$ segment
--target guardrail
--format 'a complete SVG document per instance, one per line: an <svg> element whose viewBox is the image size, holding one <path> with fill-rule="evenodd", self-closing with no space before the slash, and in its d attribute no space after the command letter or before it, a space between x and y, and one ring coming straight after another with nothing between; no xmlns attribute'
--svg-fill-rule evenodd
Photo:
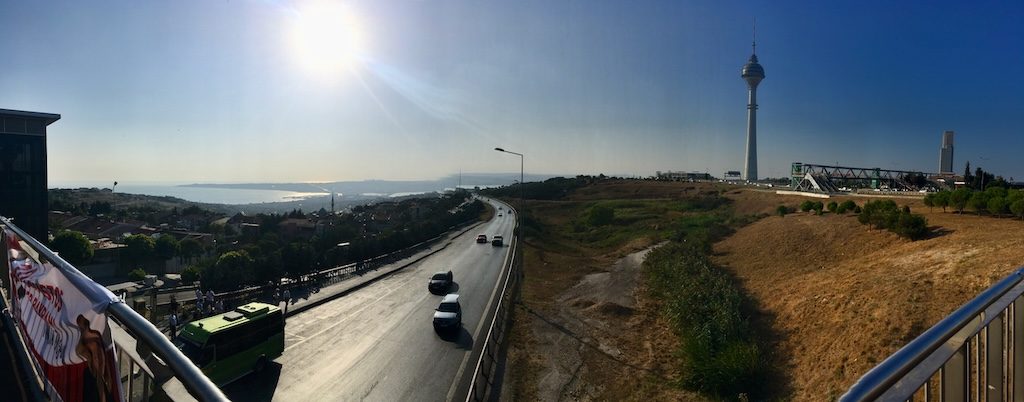
<svg viewBox="0 0 1024 402"><path fill-rule="evenodd" d="M227 304L238 305L249 301L261 299L273 302L273 291L279 287L282 292L287 289L314 284L320 287L328 286L363 272L370 271L410 256L426 248L442 239L454 230L475 221L474 218L450 227L442 234L405 248L357 262L302 275L299 280L280 285L276 284L257 286L216 294L217 299L222 300Z"/></svg>
<svg viewBox="0 0 1024 402"><path fill-rule="evenodd" d="M1020 268L981 293L895 353L864 375L839 399L844 402L863 401L908 401L912 400L979 401L1024 400L1024 282L1024 268Z"/></svg>
<svg viewBox="0 0 1024 402"><path fill-rule="evenodd" d="M507 272L496 308L483 343L483 348L476 363L471 379L466 400L466 402L487 400L493 392L495 369L500 360L502 350L506 345L508 327L514 307L513 302L518 293L521 282L521 268L522 260L519 253L520 235L516 234L510 246L510 255ZM519 233L518 226L514 233ZM516 215L521 212L515 211Z"/></svg>
<svg viewBox="0 0 1024 402"><path fill-rule="evenodd" d="M136 342L135 349L148 357L152 354L159 358L171 371L170 377L176 378L192 396L201 401L229 401L222 392L186 357L180 352L160 330L121 301L109 303L106 313L133 337ZM40 242L13 224L6 218L0 217L0 223L15 233L25 242L52 263L54 267L70 277L88 278L73 266ZM131 358L127 374L134 384L132 373L136 372L136 367L148 367L147 374L152 374L156 361L136 361ZM150 387L154 382L152 377L143 382L144 388L138 395L148 400ZM125 389L127 399L135 400L136 393L130 383ZM160 375L159 381L169 380ZM83 290L84 294L89 295L91 293ZM125 347L119 344L119 348Z"/></svg>

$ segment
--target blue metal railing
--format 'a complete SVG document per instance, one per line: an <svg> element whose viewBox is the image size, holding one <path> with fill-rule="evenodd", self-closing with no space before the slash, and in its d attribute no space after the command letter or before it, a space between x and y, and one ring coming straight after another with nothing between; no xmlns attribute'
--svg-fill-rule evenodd
<svg viewBox="0 0 1024 402"><path fill-rule="evenodd" d="M201 401L229 401L214 383L213 383L186 357L180 352L160 330L128 306L122 301L116 301L109 304L107 312L123 328L133 336L139 346L144 346L144 350L153 354L161 360L173 374L172 377L177 379L193 397ZM75 281L90 280L72 265L12 223L9 219L0 216L0 225L5 226L16 234L25 242L53 264L53 266L61 271L87 296L91 295L88 289L84 289ZM126 389L126 399L134 399L132 393ZM97 303L103 300L89 300Z"/></svg>
<svg viewBox="0 0 1024 402"><path fill-rule="evenodd" d="M950 401L985 400L994 401L1009 400L1024 401L1024 338L1024 268L1020 268L981 293L875 367L858 380L839 400L846 402L861 401L886 401L933 400Z"/></svg>

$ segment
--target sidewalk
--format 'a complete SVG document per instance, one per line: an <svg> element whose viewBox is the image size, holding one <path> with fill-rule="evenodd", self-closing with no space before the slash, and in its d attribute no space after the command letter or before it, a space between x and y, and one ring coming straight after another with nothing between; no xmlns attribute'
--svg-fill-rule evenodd
<svg viewBox="0 0 1024 402"><path fill-rule="evenodd" d="M348 294L391 274L418 262L448 247L454 239L486 222L477 222L465 228L450 233L433 245L401 260L359 273L333 284L317 289L314 286L291 288L291 301L285 313L285 317L300 313L304 311ZM161 315L155 325L162 330L165 334L169 334L169 316ZM180 319L178 330L185 324L193 320ZM278 307L285 309L284 302L279 302ZM268 300L259 300L265 302Z"/></svg>
<svg viewBox="0 0 1024 402"><path fill-rule="evenodd" d="M359 274L346 280L321 288L313 293L307 288L292 289L292 298L285 314L286 317L296 314L330 301L362 288L382 278L416 263L448 247L453 242L454 238L458 237L475 228L485 222L478 222L463 229L450 233L437 243L406 258ZM279 307L285 308L284 304L280 302Z"/></svg>

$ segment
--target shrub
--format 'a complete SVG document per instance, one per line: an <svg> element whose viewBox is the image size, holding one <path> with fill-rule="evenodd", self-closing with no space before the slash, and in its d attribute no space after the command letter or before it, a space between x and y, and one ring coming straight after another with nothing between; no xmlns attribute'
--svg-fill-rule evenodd
<svg viewBox="0 0 1024 402"><path fill-rule="evenodd" d="M808 200L804 200L800 205L800 210L803 212L808 212L814 209L816 204L812 201Z"/></svg>
<svg viewBox="0 0 1024 402"><path fill-rule="evenodd" d="M200 272L195 266L190 266L183 270L181 276L181 280L183 284L191 284L198 280L200 276Z"/></svg>
<svg viewBox="0 0 1024 402"><path fill-rule="evenodd" d="M609 224L614 220L614 209L607 206L599 205L595 205L589 209L587 219L588 223L593 226L601 226Z"/></svg>
<svg viewBox="0 0 1024 402"><path fill-rule="evenodd" d="M789 208L783 205L779 205L776 210L776 213L780 216L784 216L790 212L791 212Z"/></svg>
<svg viewBox="0 0 1024 402"><path fill-rule="evenodd" d="M128 275L128 279L131 281L139 281L145 279L146 274L148 273L144 270L140 268L136 268L136 269L129 272Z"/></svg>
<svg viewBox="0 0 1024 402"><path fill-rule="evenodd" d="M838 208L838 204L834 201L832 201L827 204L827 209L829 212L836 213Z"/></svg>
<svg viewBox="0 0 1024 402"><path fill-rule="evenodd" d="M883 200L866 202L858 218L859 223L870 225L877 229L887 229L900 236L914 240L924 238L928 232L926 219L920 215L912 214L908 205L900 209L892 200Z"/></svg>
<svg viewBox="0 0 1024 402"><path fill-rule="evenodd" d="M722 397L759 391L765 380L766 362L753 330L742 309L745 300L728 275L709 261L701 247L688 243L671 244L652 251L644 261L644 270L651 285L650 290L655 297L664 300L663 311L682 340L680 351L683 357L682 382L687 388Z"/></svg>

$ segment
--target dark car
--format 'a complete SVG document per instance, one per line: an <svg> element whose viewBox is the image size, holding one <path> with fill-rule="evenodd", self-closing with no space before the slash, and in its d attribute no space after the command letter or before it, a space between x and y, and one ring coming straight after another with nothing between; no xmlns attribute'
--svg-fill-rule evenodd
<svg viewBox="0 0 1024 402"><path fill-rule="evenodd" d="M503 246L503 237L500 235L494 235L491 242L492 246Z"/></svg>
<svg viewBox="0 0 1024 402"><path fill-rule="evenodd" d="M487 236L483 234L481 234L477 236L476 241L478 243L487 243L488 241Z"/></svg>
<svg viewBox="0 0 1024 402"><path fill-rule="evenodd" d="M428 290L433 293L438 293L447 291L451 286L453 282L453 275L451 271L445 272L438 272L432 275L428 284Z"/></svg>
<svg viewBox="0 0 1024 402"><path fill-rule="evenodd" d="M433 315L433 325L436 331L451 330L461 327L461 307L459 303L459 294L447 294L436 309Z"/></svg>

